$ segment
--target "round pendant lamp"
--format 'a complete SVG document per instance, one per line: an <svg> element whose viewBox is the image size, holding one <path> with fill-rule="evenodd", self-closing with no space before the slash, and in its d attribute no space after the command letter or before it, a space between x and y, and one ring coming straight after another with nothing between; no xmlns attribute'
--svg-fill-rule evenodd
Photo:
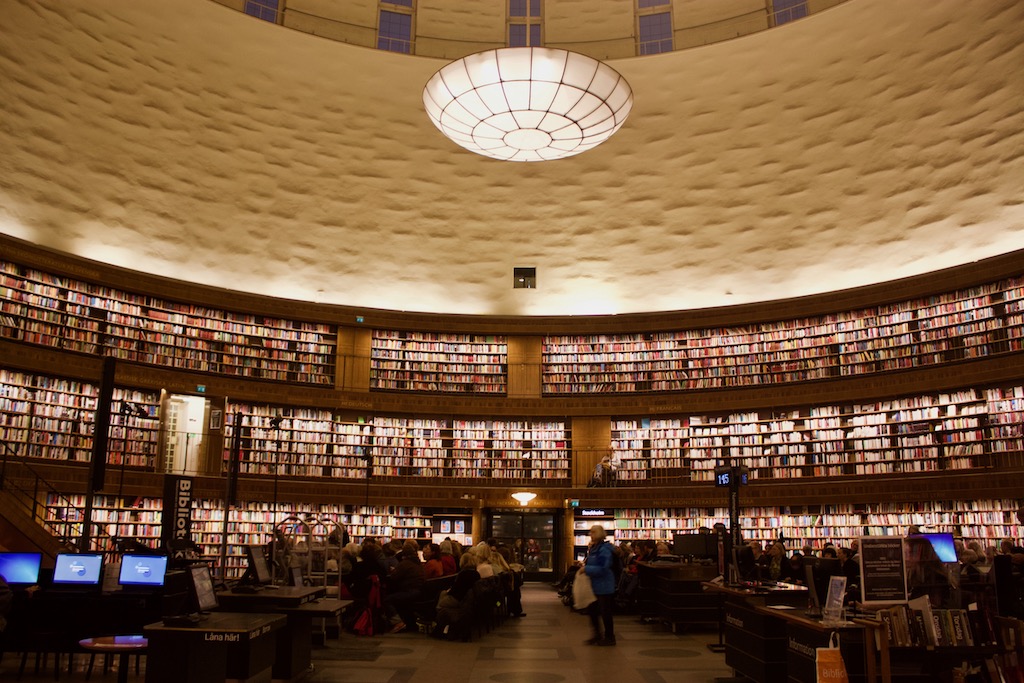
<svg viewBox="0 0 1024 683"><path fill-rule="evenodd" d="M618 72L598 60L561 49L525 47L496 49L470 55L447 65L434 74L424 88L423 100L428 115L441 132L461 146L478 154L509 161L540 161L572 156L592 148L605 141L623 125L633 105L632 89Z"/></svg>

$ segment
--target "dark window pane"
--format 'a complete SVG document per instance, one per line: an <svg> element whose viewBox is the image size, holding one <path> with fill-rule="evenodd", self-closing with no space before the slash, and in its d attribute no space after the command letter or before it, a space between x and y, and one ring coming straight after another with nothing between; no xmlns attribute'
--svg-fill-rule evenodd
<svg viewBox="0 0 1024 683"><path fill-rule="evenodd" d="M406 7L413 7L413 0L386 0L384 1L389 3L389 4Z"/></svg>
<svg viewBox="0 0 1024 683"><path fill-rule="evenodd" d="M638 8L642 9L664 5L669 4L669 0L638 0Z"/></svg>
<svg viewBox="0 0 1024 683"><path fill-rule="evenodd" d="M541 15L540 8L540 0L530 0L530 16L538 19Z"/></svg>
<svg viewBox="0 0 1024 683"><path fill-rule="evenodd" d="M773 0L772 5L774 16L775 24L780 25L807 16L807 7L806 0Z"/></svg>
<svg viewBox="0 0 1024 683"><path fill-rule="evenodd" d="M381 10L377 48L385 50L406 53L411 51L411 27L412 15Z"/></svg>
<svg viewBox="0 0 1024 683"><path fill-rule="evenodd" d="M541 46L541 28L540 24L530 24L530 46Z"/></svg>
<svg viewBox="0 0 1024 683"><path fill-rule="evenodd" d="M523 17L527 16L527 0L509 0L509 17Z"/></svg>
<svg viewBox="0 0 1024 683"><path fill-rule="evenodd" d="M244 13L272 23L276 23L278 6L278 0L246 0L244 8Z"/></svg>
<svg viewBox="0 0 1024 683"><path fill-rule="evenodd" d="M528 45L527 40L527 26L524 24L511 24L509 27L509 47L524 47Z"/></svg>
<svg viewBox="0 0 1024 683"><path fill-rule="evenodd" d="M640 44L640 55L672 51L672 37L671 16L668 12L655 14L639 16Z"/></svg>

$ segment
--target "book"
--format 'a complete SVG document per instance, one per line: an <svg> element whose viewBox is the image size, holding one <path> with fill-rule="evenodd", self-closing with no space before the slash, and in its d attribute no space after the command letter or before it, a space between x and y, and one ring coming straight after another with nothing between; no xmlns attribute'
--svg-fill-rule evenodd
<svg viewBox="0 0 1024 683"><path fill-rule="evenodd" d="M908 607L912 610L915 617L915 621L919 624L920 632L922 639L919 644L925 646L935 646L937 643L937 635L931 606L927 596L922 596L908 600Z"/></svg>

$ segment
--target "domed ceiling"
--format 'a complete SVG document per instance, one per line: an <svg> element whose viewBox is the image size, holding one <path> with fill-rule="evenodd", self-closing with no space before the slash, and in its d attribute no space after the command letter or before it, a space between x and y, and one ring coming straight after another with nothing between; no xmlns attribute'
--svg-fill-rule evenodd
<svg viewBox="0 0 1024 683"><path fill-rule="evenodd" d="M699 308L807 295L908 276L1024 248L1024 3L1013 0L904 2L855 0L779 28L705 47L610 62L630 83L636 100L628 122L607 143L573 158L530 164L501 162L464 151L442 136L426 117L421 100L423 85L446 62L352 46L264 23L206 0L154 3L129 0L42 0L6 3L0 47L0 232L47 247L133 269L230 289L304 300L409 311L514 315L606 314ZM537 268L537 289L512 289L515 267Z"/></svg>

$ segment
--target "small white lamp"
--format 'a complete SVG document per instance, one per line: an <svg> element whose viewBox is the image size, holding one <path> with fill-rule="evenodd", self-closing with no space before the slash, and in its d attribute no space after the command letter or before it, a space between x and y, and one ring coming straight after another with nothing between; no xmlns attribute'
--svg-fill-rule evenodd
<svg viewBox="0 0 1024 683"><path fill-rule="evenodd" d="M511 497L519 502L521 506L526 506L531 501L536 498L537 494L532 492L527 492L519 492L513 493Z"/></svg>

